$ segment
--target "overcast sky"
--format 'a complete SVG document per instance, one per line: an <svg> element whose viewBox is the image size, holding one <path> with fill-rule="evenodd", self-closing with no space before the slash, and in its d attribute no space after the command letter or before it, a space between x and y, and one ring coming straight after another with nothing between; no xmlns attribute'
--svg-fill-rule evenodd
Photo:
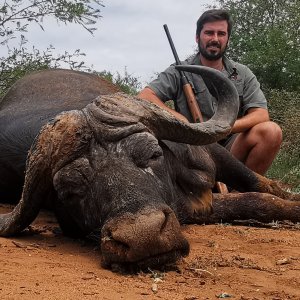
<svg viewBox="0 0 300 300"><path fill-rule="evenodd" d="M95 70L99 71L106 70L123 74L126 66L128 72L139 79L143 85L154 77L155 72L161 71L175 61L162 26L167 23L180 59L184 59L195 50L195 23L207 5L213 1L204 0L103 0L104 6L101 13L103 17L97 24L98 29L93 36L79 26L71 25L66 26L55 22L45 22L44 32L37 26L32 26L27 35L28 40L34 44L38 49L44 49L51 44L56 48L55 52L62 53L66 50L70 52L79 49L86 54L85 61L87 65L92 65Z"/></svg>

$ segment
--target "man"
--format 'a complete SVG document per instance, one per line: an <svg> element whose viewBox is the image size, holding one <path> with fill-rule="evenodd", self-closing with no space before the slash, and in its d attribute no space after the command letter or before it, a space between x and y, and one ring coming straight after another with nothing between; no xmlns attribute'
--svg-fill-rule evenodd
<svg viewBox="0 0 300 300"><path fill-rule="evenodd" d="M227 11L216 9L205 11L197 21L196 40L200 51L194 56L186 60L183 64L201 65L213 68L221 72L232 80L239 94L240 102L239 115L232 129L232 133L227 140L219 142L225 147L238 159L251 169L256 172L263 175L267 171L279 150L282 139L282 132L279 126L275 123L270 121L265 97L256 78L249 68L241 64L231 61L224 55L229 42L232 26L232 20ZM170 66L145 88L139 94L140 98L148 100L169 111L180 120L188 122L192 120L181 85L179 72L172 66ZM204 120L211 118L214 113L214 108L217 104L216 100L209 92L201 76L193 74L187 73L186 74L193 86L196 98L202 113ZM166 106L164 102L174 99L176 111Z"/></svg>

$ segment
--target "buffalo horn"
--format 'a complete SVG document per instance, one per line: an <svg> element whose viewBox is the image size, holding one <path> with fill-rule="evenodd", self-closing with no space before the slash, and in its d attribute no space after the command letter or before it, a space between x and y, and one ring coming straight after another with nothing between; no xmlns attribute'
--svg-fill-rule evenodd
<svg viewBox="0 0 300 300"><path fill-rule="evenodd" d="M218 102L216 111L212 118L205 122L201 123L189 123L189 124L177 121L170 117L154 118L155 124L148 125L153 130L155 135L160 139L164 139L179 142L197 145L206 145L217 141L225 137L229 134L236 119L239 107L239 97L236 89L233 83L220 72L211 68L200 66L184 65L176 66L176 68L181 71L185 71L201 75L213 96L215 96ZM151 119L146 121L151 123Z"/></svg>

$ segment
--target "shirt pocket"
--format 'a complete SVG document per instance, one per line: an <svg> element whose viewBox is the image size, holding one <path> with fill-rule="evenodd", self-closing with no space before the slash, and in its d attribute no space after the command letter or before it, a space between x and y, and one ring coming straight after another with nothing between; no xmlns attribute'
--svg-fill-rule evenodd
<svg viewBox="0 0 300 300"><path fill-rule="evenodd" d="M216 110L217 106L217 101L211 94L207 86L201 76L197 75L199 76L192 76L191 81L193 85L193 88L198 105L205 121L211 118L214 114Z"/></svg>
<svg viewBox="0 0 300 300"><path fill-rule="evenodd" d="M208 89L204 83L202 84L204 85L196 87L194 91L196 99L199 106L201 112L205 121L211 118L214 114L216 110L217 106L217 101L210 93Z"/></svg>
<svg viewBox="0 0 300 300"><path fill-rule="evenodd" d="M235 86L238 93L239 97L243 97L244 89L244 84L242 80L238 80L238 79L236 80L232 80L232 81Z"/></svg>

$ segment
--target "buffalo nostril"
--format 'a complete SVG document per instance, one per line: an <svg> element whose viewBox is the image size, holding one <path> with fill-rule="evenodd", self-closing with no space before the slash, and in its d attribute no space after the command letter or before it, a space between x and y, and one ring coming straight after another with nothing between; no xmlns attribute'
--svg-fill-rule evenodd
<svg viewBox="0 0 300 300"><path fill-rule="evenodd" d="M141 211L137 214L132 214L128 213L123 215L108 222L102 229L102 237L101 242L102 258L107 265L114 263L131 263L144 261L150 264L150 260L159 264L168 261L175 261L181 256L185 256L189 251L189 247L188 243L182 234L180 229L180 225L174 213L171 209L164 209L159 210L150 208L146 210Z"/></svg>
<svg viewBox="0 0 300 300"><path fill-rule="evenodd" d="M164 212L164 220L161 226L160 230L160 234L162 234L165 230L170 220L170 214L172 213L164 211L163 214Z"/></svg>
<svg viewBox="0 0 300 300"><path fill-rule="evenodd" d="M105 243L106 245L110 244L111 248L112 247L123 249L123 251L126 251L131 248L130 247L125 241L121 241L114 238L112 233L110 232L112 231L108 231L106 235L101 238L101 243Z"/></svg>

